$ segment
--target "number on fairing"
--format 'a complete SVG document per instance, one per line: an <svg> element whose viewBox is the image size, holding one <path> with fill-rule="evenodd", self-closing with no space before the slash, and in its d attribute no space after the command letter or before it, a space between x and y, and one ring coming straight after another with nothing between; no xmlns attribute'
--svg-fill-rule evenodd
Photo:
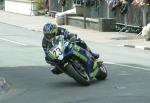
<svg viewBox="0 0 150 103"><path fill-rule="evenodd" d="M60 48L55 48L53 51L53 55L56 57L54 58L61 59L63 54Z"/></svg>

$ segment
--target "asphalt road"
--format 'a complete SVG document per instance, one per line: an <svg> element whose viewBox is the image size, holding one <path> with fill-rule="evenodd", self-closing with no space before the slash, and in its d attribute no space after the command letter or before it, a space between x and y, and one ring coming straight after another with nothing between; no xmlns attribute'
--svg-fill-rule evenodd
<svg viewBox="0 0 150 103"><path fill-rule="evenodd" d="M150 52L142 50L122 47L118 47L110 44L100 44L92 42L87 42L88 44L95 52L100 53L101 57L104 61L106 66L108 69L108 78L104 81L93 81L90 86L86 87L81 86L76 83L73 79L64 74L58 76L52 74L48 68L51 67L45 63L44 58L44 54L41 47L42 34L40 32L30 31L22 28L0 23L0 77L4 77L8 84L8 89L4 90L0 90L0 103L134 103L132 102L139 103L149 103L150 99L150 89L149 91L150 84L149 80L150 76L150 66L149 62L150 58Z"/></svg>

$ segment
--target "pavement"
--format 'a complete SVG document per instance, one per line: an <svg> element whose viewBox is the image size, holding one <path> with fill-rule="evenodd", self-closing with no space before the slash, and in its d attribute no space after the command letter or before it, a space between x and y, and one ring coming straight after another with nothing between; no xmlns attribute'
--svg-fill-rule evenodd
<svg viewBox="0 0 150 103"><path fill-rule="evenodd" d="M76 27L67 25L57 25L63 27L69 30L70 32L77 33L80 38L86 41L90 41L98 43L108 43L113 45L126 47L135 48L146 50L150 50L150 41L146 41L140 34L138 37L138 34L131 33L119 32L102 32L94 30L81 28L80 27ZM25 28L31 30L41 32L42 35L42 29L44 24L48 22L50 22L56 24L56 19L48 16L30 16L19 14L8 12L0 10L0 22L16 26Z"/></svg>

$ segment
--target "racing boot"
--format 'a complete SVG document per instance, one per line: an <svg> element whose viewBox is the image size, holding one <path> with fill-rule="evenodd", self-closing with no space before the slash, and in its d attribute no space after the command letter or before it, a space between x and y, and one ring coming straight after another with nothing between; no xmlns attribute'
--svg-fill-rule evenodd
<svg viewBox="0 0 150 103"><path fill-rule="evenodd" d="M100 66L104 63L103 62L102 60L98 60L97 62L97 66L100 67L102 67Z"/></svg>
<svg viewBox="0 0 150 103"><path fill-rule="evenodd" d="M55 68L51 70L53 74L59 75L60 74L64 72L60 71L56 66Z"/></svg>
<svg viewBox="0 0 150 103"><path fill-rule="evenodd" d="M90 52L95 59L98 59L99 58L99 54L93 53L90 49Z"/></svg>

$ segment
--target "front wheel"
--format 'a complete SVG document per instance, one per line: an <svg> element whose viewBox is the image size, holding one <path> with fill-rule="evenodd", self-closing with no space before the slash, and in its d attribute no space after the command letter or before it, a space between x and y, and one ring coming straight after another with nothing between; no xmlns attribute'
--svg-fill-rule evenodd
<svg viewBox="0 0 150 103"><path fill-rule="evenodd" d="M79 68L75 68L72 64L68 64L66 67L67 74L69 75L74 79L80 84L84 86L86 86L90 85L90 78L88 74L87 74L85 70L81 69L84 67Z"/></svg>
<svg viewBox="0 0 150 103"><path fill-rule="evenodd" d="M103 63L101 66L102 67L97 68L99 69L97 75L94 77L98 80L105 80L107 76L107 71L105 66L104 65Z"/></svg>

